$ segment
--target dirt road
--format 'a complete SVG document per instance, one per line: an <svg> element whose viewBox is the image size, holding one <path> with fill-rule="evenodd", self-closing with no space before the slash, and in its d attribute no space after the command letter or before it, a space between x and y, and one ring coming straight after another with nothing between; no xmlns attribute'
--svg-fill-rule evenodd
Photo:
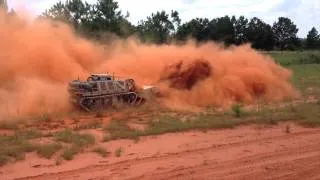
<svg viewBox="0 0 320 180"><path fill-rule="evenodd" d="M285 123L280 125L271 127L253 126L245 126L234 129L220 130L204 132L191 132L172 134L168 134L152 137L144 137L138 142L127 140L115 141L107 143L101 145L107 148L111 153L108 157L103 158L93 153L85 153L77 156L75 160L56 166L54 161L39 159L35 154L30 154L25 161L6 166L0 169L0 179L40 179L47 180L52 179L56 180L61 179L80 179L157 179L282 179L320 179L320 129L309 129L290 124L289 129ZM120 157L116 157L114 152L121 147L123 151ZM96 132L97 138L102 138L100 133Z"/></svg>

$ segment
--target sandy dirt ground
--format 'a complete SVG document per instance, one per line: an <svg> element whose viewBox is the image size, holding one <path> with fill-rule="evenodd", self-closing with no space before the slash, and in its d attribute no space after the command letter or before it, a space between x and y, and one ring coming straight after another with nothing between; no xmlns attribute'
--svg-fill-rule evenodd
<svg viewBox="0 0 320 180"><path fill-rule="evenodd" d="M94 153L89 152L80 154L72 161L65 161L57 167L54 160L46 160L38 158L36 154L28 154L26 160L5 166L0 169L0 178L5 180L14 179L58 180L63 179L70 180L75 179L79 180L98 179L210 179L320 179L320 128L303 128L293 124L289 124L289 133L287 129L287 124L281 124L276 126L268 126L258 125L242 126L235 129L231 129L202 132L193 131L189 132L146 137L141 138L138 142L131 140L119 140L106 143L99 145L107 148L111 152L108 157L103 158ZM124 153L119 157L116 157L114 151L121 147ZM95 130L95 134L100 140L104 134Z"/></svg>

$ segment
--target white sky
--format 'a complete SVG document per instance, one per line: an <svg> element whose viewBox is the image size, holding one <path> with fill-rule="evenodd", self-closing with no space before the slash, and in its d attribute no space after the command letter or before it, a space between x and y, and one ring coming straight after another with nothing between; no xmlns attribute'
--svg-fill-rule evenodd
<svg viewBox="0 0 320 180"><path fill-rule="evenodd" d="M320 0L117 0L124 15L127 10L130 14L129 20L135 24L140 20L144 19L152 13L158 11L165 10L169 13L172 9L178 11L183 22L190 20L196 17L206 17L210 19L220 16L229 15L237 15L235 16L243 15L248 18L255 16L272 25L275 20L280 16L285 16L291 18L299 28L298 37L306 37L308 31L314 26L320 31ZM44 11L60 0L8 0L9 7L14 9L21 8L26 9L35 14L40 14ZM96 1L94 0L86 0L91 3Z"/></svg>

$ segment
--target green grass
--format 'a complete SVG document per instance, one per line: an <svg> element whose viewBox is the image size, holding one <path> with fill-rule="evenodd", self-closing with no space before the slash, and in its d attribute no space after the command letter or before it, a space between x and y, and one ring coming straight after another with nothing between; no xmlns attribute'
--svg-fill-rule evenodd
<svg viewBox="0 0 320 180"><path fill-rule="evenodd" d="M128 127L126 123L126 121L120 120L112 120L108 126L104 129L110 133L110 135L106 136L105 135L104 141L107 141L117 139L122 139L126 138L135 139L139 137L141 133L141 132L137 130L133 130Z"/></svg>
<svg viewBox="0 0 320 180"><path fill-rule="evenodd" d="M94 152L98 154L103 157L107 157L107 156L109 153L105 148L101 147L97 147L93 149L93 153Z"/></svg>
<svg viewBox="0 0 320 180"><path fill-rule="evenodd" d="M66 160L73 160L75 155L77 155L80 151L78 147L73 147L75 146L67 148L66 148L61 155L62 158Z"/></svg>
<svg viewBox="0 0 320 180"><path fill-rule="evenodd" d="M59 132L54 135L54 139L59 142L70 143L80 148L87 147L90 145L96 144L95 143L95 139L93 135L89 134L87 134L83 133L83 134L75 132L71 132L73 131L69 129L66 129L66 130Z"/></svg>
<svg viewBox="0 0 320 180"><path fill-rule="evenodd" d="M243 115L245 114L243 109L242 109L241 105L237 104L236 104L232 106L232 110L235 116L239 118Z"/></svg>
<svg viewBox="0 0 320 180"><path fill-rule="evenodd" d="M287 67L293 71L293 77L292 81L294 86L298 88L304 95L315 95L320 96L320 64L308 64L304 65L295 65ZM311 92L307 90L311 88Z"/></svg>
<svg viewBox="0 0 320 180"><path fill-rule="evenodd" d="M194 129L204 130L211 129L229 128L233 128L234 126L232 117L228 117L231 119L227 119L227 117L228 116L223 117L209 114L198 114L200 115L195 115L194 119L183 122L171 116L163 116L159 118L159 119L155 121L150 123L150 127L145 132L146 135L155 135L163 133L174 132L179 132Z"/></svg>
<svg viewBox="0 0 320 180"><path fill-rule="evenodd" d="M195 129L205 131L211 129L218 129L233 128L239 125L254 124L267 124L274 125L279 123L279 122L292 120L302 125L315 127L320 125L320 103L304 103L300 104L283 107L276 107L272 108L264 107L258 110L248 111L244 114L241 109L242 115L240 119L234 109L229 112L217 114L218 113L207 113L195 114L186 121L180 121L178 117L167 115L160 116L154 120L149 122L148 127L143 131L131 130L125 123L125 121L119 121L115 120L110 123L108 127L105 128L108 133L105 138L106 141L117 139L138 139L140 136L157 135L165 133L170 133L186 131Z"/></svg>
<svg viewBox="0 0 320 180"><path fill-rule="evenodd" d="M222 128L233 128L234 124L232 119L229 120L225 117L218 118L214 116L204 115L200 115L196 117L196 119L183 122L172 116L164 115L165 116L160 116L155 120L149 122L148 127L145 131L132 130L126 125L124 121L113 120L105 130L110 134L105 137L104 141L108 141L118 139L136 139L142 136L155 135L172 132L179 132L194 129L203 129L201 130L215 128L215 129Z"/></svg>
<svg viewBox="0 0 320 180"><path fill-rule="evenodd" d="M291 52L287 51L281 52L276 51L272 51L265 54L270 55L277 63L293 71L293 76L292 83L305 95L315 95L320 96L320 80L319 82L320 74L320 51L295 51ZM310 92L307 92L308 88L314 89Z"/></svg>
<svg viewBox="0 0 320 180"><path fill-rule="evenodd" d="M26 152L30 152L35 151L37 147L34 145L30 143L29 143L27 138L22 136L18 134L16 134L12 136L0 136L0 165L4 165L10 160L23 160Z"/></svg>
<svg viewBox="0 0 320 180"><path fill-rule="evenodd" d="M16 135L22 137L26 139L34 139L39 138L45 135L40 131L36 129L31 129L29 130L18 130L16 131Z"/></svg>
<svg viewBox="0 0 320 180"><path fill-rule="evenodd" d="M49 144L39 145L37 149L38 149L37 152L40 157L43 157L49 159L58 151L62 148L62 145L57 143L53 143Z"/></svg>
<svg viewBox="0 0 320 180"><path fill-rule="evenodd" d="M26 131L19 130L15 131L15 135L5 136L0 136L0 165L4 165L10 161L12 161L23 160L25 157L25 153L32 152L36 151L41 157L49 158L59 148L57 145L50 145L52 144L44 145L39 145L30 143L29 140L36 139L42 137L43 135L40 131L33 129L29 130L24 130Z"/></svg>
<svg viewBox="0 0 320 180"><path fill-rule="evenodd" d="M320 51L282 51L284 52L276 51L273 51L266 53L276 60L276 62L284 66L292 65L311 64L320 64Z"/></svg>
<svg viewBox="0 0 320 180"><path fill-rule="evenodd" d="M295 114L297 115L297 119L300 124L305 126L312 127L319 127L320 125L320 106L319 102L315 104L309 104L297 106L295 112L296 110Z"/></svg>
<svg viewBox="0 0 320 180"><path fill-rule="evenodd" d="M72 146L65 149L64 150L61 155L62 158L66 160L72 160L76 154L77 154L84 148L95 144L95 139L93 135L84 133L73 132L72 130L68 129L65 130L54 134L54 140L60 142L72 144L70 145Z"/></svg>

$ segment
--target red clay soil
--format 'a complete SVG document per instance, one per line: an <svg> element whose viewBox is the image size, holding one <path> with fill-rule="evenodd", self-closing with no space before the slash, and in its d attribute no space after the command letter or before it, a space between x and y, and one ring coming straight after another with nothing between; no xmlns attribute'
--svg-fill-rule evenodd
<svg viewBox="0 0 320 180"><path fill-rule="evenodd" d="M75 179L79 180L96 179L184 179L294 179L320 179L320 144L319 140L320 134L320 129L309 129L290 124L290 133L287 132L285 123L274 127L249 126L245 126L234 129L211 131L205 132L191 132L172 134L167 134L158 136L142 138L138 143L130 140L121 140L109 142L100 145L106 147L111 153L108 157L103 158L93 153L87 153L79 155L73 161L67 162L63 162L60 166L56 166L54 161L40 159L34 154L29 154L25 161L5 166L0 169L0 179L10 180L11 179L20 179L53 180L64 179L68 180ZM123 154L119 157L115 157L115 150L120 147L123 147ZM97 137L102 138L101 134L97 133Z"/></svg>

